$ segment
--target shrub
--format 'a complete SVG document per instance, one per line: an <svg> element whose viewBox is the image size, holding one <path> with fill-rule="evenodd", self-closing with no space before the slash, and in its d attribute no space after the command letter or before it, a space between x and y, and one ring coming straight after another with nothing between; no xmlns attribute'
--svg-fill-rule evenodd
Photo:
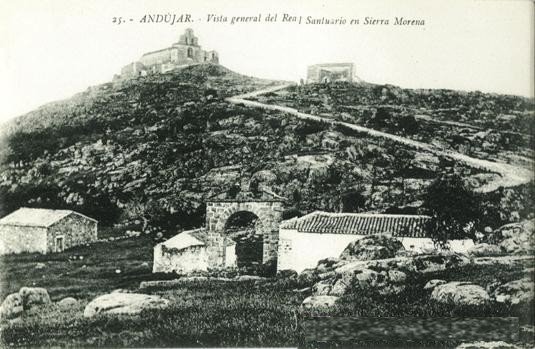
<svg viewBox="0 0 535 349"><path fill-rule="evenodd" d="M480 212L479 205L479 201L473 192L468 189L460 177L456 175L447 175L438 178L429 186L424 196L424 202L423 206L431 214L432 218L429 224L428 229L432 239L439 244L444 244L447 240L452 239L473 238L475 233L474 229L479 222Z"/></svg>

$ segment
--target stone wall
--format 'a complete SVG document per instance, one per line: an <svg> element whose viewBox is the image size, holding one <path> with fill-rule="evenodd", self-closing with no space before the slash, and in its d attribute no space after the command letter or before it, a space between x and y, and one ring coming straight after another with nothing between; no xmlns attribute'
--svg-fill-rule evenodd
<svg viewBox="0 0 535 349"><path fill-rule="evenodd" d="M179 250L166 248L163 244L158 244L154 249L154 253L153 272L166 272L187 273L195 271L206 271L208 268L208 259L207 248L204 246L194 246Z"/></svg>
<svg viewBox="0 0 535 349"><path fill-rule="evenodd" d="M97 222L75 213L72 213L65 217L49 227L48 226L47 247L47 253L55 252L55 238L59 236L64 236L64 247L65 249L80 245L97 241Z"/></svg>
<svg viewBox="0 0 535 349"><path fill-rule="evenodd" d="M144 66L149 67L153 65L160 64L168 62L171 62L172 58L172 48L168 48L160 50L144 54L140 59L139 62L143 64Z"/></svg>
<svg viewBox="0 0 535 349"><path fill-rule="evenodd" d="M47 232L46 228L42 227L15 226L13 225L0 225L0 254L10 254L26 252L32 252L47 253Z"/></svg>

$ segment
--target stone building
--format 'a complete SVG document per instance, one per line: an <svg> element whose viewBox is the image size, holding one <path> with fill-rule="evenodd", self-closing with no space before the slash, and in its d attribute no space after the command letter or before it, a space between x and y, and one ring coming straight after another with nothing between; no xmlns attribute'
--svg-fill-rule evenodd
<svg viewBox="0 0 535 349"><path fill-rule="evenodd" d="M205 51L199 44L198 39L194 34L192 29L186 29L185 33L180 36L179 40L170 47L150 52L143 54L139 61L128 64L121 69L121 78L140 76L155 73L163 73L180 66L198 63L219 63L219 57L217 51Z"/></svg>
<svg viewBox="0 0 535 349"><path fill-rule="evenodd" d="M401 241L406 250L417 251L423 251L427 249L434 249L433 241L425 234L426 223L430 220L430 216L416 215L401 215L354 213L333 213L317 211L301 217L283 221L280 226L279 233L278 258L277 270L292 269L300 273L303 269L316 267L318 260L330 257L338 257L348 244L367 235L383 233L390 234ZM464 252L474 245L471 239L449 241L450 249L457 252Z"/></svg>
<svg viewBox="0 0 535 349"><path fill-rule="evenodd" d="M320 83L338 81L347 81L352 82L355 76L355 71L353 63L327 63L323 64L318 64L309 66L307 72L307 83Z"/></svg>
<svg viewBox="0 0 535 349"><path fill-rule="evenodd" d="M71 247L87 243L93 242L97 240L97 221L82 214L68 210L60 210L29 208L21 208L0 219L0 254L9 254L27 252L37 252L45 254L56 252L60 252Z"/></svg>
<svg viewBox="0 0 535 349"><path fill-rule="evenodd" d="M210 242L208 233L205 228L195 229L196 230L185 231L164 242L157 244L154 248L154 253L153 272L175 272L181 274L196 271L206 271L210 267L209 258L209 244ZM230 239L226 239L225 244L225 258L223 267L236 267L236 262L235 243Z"/></svg>

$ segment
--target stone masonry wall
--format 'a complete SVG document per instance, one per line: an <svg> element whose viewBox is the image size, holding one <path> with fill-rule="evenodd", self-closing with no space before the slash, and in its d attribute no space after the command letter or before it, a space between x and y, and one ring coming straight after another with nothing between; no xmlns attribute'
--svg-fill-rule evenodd
<svg viewBox="0 0 535 349"><path fill-rule="evenodd" d="M46 253L46 228L42 227L15 226L11 225L0 225L0 254L10 254L26 252L35 252Z"/></svg>
<svg viewBox="0 0 535 349"><path fill-rule="evenodd" d="M55 252L55 238L58 236L64 236L64 247L65 249L80 245L87 243L91 243L97 241L97 223L82 216L72 213L71 214L62 219L48 228L47 247L47 253Z"/></svg>

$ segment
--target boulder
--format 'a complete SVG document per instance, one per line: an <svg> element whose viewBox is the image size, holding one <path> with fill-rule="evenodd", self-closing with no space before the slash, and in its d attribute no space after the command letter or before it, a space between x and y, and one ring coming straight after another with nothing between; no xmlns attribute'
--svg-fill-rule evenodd
<svg viewBox="0 0 535 349"><path fill-rule="evenodd" d="M317 295L333 295L340 296L358 291L363 291L367 293L372 293L382 295L389 295L398 294L405 290L406 286L405 282L408 275L398 270L386 270L378 271L364 268L362 269L354 269L350 272L338 275L334 278L323 280L314 285L313 292Z"/></svg>
<svg viewBox="0 0 535 349"><path fill-rule="evenodd" d="M329 295L331 291L332 287L332 285L331 281L327 280L323 280L313 285L312 290L313 294L318 295Z"/></svg>
<svg viewBox="0 0 535 349"><path fill-rule="evenodd" d="M340 260L368 260L392 258L396 256L397 252L404 249L402 243L397 239L384 234L365 236L364 238L351 242L340 255Z"/></svg>
<svg viewBox="0 0 535 349"><path fill-rule="evenodd" d="M424 289L425 290L431 291L436 287L447 283L445 280L437 279L432 279L425 284Z"/></svg>
<svg viewBox="0 0 535 349"><path fill-rule="evenodd" d="M339 297L334 296L322 295L318 295L316 296L312 296L308 297L302 302L301 307L304 309L322 308L326 308L334 306Z"/></svg>
<svg viewBox="0 0 535 349"><path fill-rule="evenodd" d="M501 303L516 304L527 304L535 298L534 290L534 286L533 281L529 278L525 278L523 279L517 280L509 282L498 287L494 290L493 295L496 301Z"/></svg>
<svg viewBox="0 0 535 349"><path fill-rule="evenodd" d="M426 255L419 255L411 258L408 263L400 265L400 268L409 268L409 270L415 271L421 273L426 273L446 270L447 269L456 268L470 264L470 259L466 256L462 254L446 251L442 251L438 253Z"/></svg>
<svg viewBox="0 0 535 349"><path fill-rule="evenodd" d="M516 238L513 237L505 239L499 243L499 247L506 251L508 254L521 255L529 255L534 253L532 242L528 241L521 241Z"/></svg>
<svg viewBox="0 0 535 349"><path fill-rule="evenodd" d="M158 296L135 293L114 293L112 294L106 294L98 297L89 303L84 310L84 317L93 317L99 314L107 314L136 315L145 310L165 309L170 305L168 300Z"/></svg>
<svg viewBox="0 0 535 349"><path fill-rule="evenodd" d="M485 243L481 243L473 246L467 251L468 255L476 257L485 256L494 256L503 254L502 250L499 246L491 244Z"/></svg>
<svg viewBox="0 0 535 349"><path fill-rule="evenodd" d="M445 284L439 285L434 288L431 294L431 299L441 303L444 303L456 305L462 305L479 306L487 304L490 300L490 297L484 288L478 285L473 284L469 282L450 282Z"/></svg>
<svg viewBox="0 0 535 349"><path fill-rule="evenodd" d="M57 304L58 306L64 309L67 309L72 308L78 305L78 301L75 298L71 297L67 297L57 302Z"/></svg>
<svg viewBox="0 0 535 349"><path fill-rule="evenodd" d="M368 269L365 269L355 275L358 282L358 287L363 290L369 292L376 292L379 294L384 296L389 295L398 294L405 290L406 274L398 270L384 270L380 272Z"/></svg>
<svg viewBox="0 0 535 349"><path fill-rule="evenodd" d="M354 283L354 273L344 273L346 274L342 274L336 279L335 279L334 283L332 286L329 294L334 295L340 296L343 295L350 293Z"/></svg>
<svg viewBox="0 0 535 349"><path fill-rule="evenodd" d="M318 281L320 279L315 269L304 269L298 276L297 280L300 285L312 285Z"/></svg>
<svg viewBox="0 0 535 349"><path fill-rule="evenodd" d="M24 309L23 306L23 300L19 293L14 293L7 296L4 300L0 306L0 319L8 319L15 318L21 315Z"/></svg>
<svg viewBox="0 0 535 349"><path fill-rule="evenodd" d="M335 265L339 262L339 258L330 257L329 258L323 259L318 262L316 269L316 271L320 274L332 271L333 270Z"/></svg>
<svg viewBox="0 0 535 349"><path fill-rule="evenodd" d="M24 309L28 309L34 306L38 305L42 305L51 303L49 295L45 288L33 287L23 287L18 291L22 299Z"/></svg>
<svg viewBox="0 0 535 349"><path fill-rule="evenodd" d="M281 270L277 272L276 277L278 278L282 278L293 279L297 278L298 274L295 270L287 269L285 270Z"/></svg>

